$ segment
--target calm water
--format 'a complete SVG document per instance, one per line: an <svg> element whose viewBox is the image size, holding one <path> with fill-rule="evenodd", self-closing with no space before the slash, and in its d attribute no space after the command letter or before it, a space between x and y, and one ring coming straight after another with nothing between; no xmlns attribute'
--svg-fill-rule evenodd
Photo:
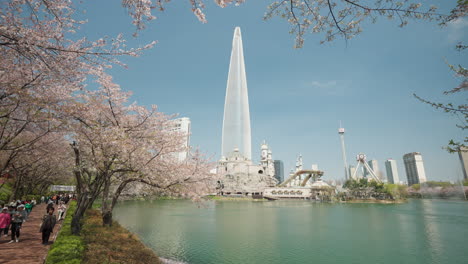
<svg viewBox="0 0 468 264"><path fill-rule="evenodd" d="M124 226L139 236L143 242L158 253L161 257L191 263L344 263L375 264L384 263L395 264L418 263L468 263L468 201L414 200L401 205L357 204L325 204L297 201L249 202L216 201L200 205L187 201L171 201L138 202L134 201L120 203L115 211L115 218Z"/></svg>

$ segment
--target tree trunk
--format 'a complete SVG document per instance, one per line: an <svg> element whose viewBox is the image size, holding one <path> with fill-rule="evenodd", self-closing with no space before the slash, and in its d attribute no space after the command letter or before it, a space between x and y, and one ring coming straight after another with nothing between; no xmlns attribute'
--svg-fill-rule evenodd
<svg viewBox="0 0 468 264"><path fill-rule="evenodd" d="M107 226L111 227L112 225L112 210L105 210L107 211L103 211L102 214L103 226Z"/></svg>
<svg viewBox="0 0 468 264"><path fill-rule="evenodd" d="M112 226L112 222L113 218L112 217L112 213L113 209L116 204L121 193L128 183L129 183L134 180L126 180L121 183L114 193L112 199L110 206L109 206L107 202L107 198L104 204L104 198L103 201L102 216L103 222L103 226ZM108 198L109 190L107 190L107 195L103 195ZM105 205L106 207L103 206Z"/></svg>
<svg viewBox="0 0 468 264"><path fill-rule="evenodd" d="M22 178L21 174L17 174L15 178L15 184L14 182L12 193L10 197L10 200L14 200L16 201L18 199L20 186L22 179Z"/></svg>
<svg viewBox="0 0 468 264"><path fill-rule="evenodd" d="M86 210L87 210L89 203L89 201L87 193L81 194L83 195L78 196L77 207L74 214L72 219L71 226L72 234L77 235L79 235L80 232L82 227L81 222L82 219Z"/></svg>
<svg viewBox="0 0 468 264"><path fill-rule="evenodd" d="M109 178L108 175L104 175L106 176L102 193L102 201L101 212L103 224L103 226L111 226L112 224L112 209L109 204L108 199L109 201L109 194L111 182L110 176Z"/></svg>

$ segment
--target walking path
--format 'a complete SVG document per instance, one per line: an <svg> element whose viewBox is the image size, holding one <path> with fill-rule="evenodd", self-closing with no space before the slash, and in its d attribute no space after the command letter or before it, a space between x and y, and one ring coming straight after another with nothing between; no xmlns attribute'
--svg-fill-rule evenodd
<svg viewBox="0 0 468 264"><path fill-rule="evenodd" d="M57 233L60 229L62 221L57 221L54 231L50 236L49 245L42 245L42 234L39 230L43 215L46 213L46 204L41 204L35 206L31 212L27 221L23 223L20 233L19 242L8 243L11 238L11 232L9 229L8 238L2 235L0 238L0 264L16 264L20 263L35 264L43 264L50 246L55 239ZM55 213L57 215L57 209Z"/></svg>

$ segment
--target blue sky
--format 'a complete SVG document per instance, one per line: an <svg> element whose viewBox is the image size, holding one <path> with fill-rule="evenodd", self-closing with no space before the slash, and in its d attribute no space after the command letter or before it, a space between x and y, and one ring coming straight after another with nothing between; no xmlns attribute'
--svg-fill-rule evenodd
<svg viewBox="0 0 468 264"><path fill-rule="evenodd" d="M177 1L167 4L165 13L156 13L158 19L149 23L147 28L135 39L130 36L134 31L131 21L117 1L105 0L87 3L79 8L88 10L85 15L88 20L81 33L92 39L105 35L114 36L121 32L126 35L130 46L142 45L157 39L158 44L139 58L125 58L128 69L116 67L110 71L123 89L134 91L133 100L144 105L156 104L165 113L177 113L192 120L192 143L218 160L220 153L224 100L234 26L241 26L249 94L252 134L252 157L258 162L260 145L264 138L272 148L274 159L284 160L286 172L294 165L297 154L302 153L306 169L316 163L325 173L325 179L340 179L343 175L340 143L337 131L340 119L346 129L346 144L349 163L355 164L355 155L361 151L370 158L378 160L381 170L385 171L384 162L387 158L397 159L401 180L406 178L402 158L403 154L415 151L422 152L428 180L454 180L462 175L457 155L449 154L441 148L452 138L461 140L465 134L456 125L459 118L445 114L417 101L411 94L416 93L424 98L444 102L466 102L466 95L446 96L441 93L445 90L454 87L460 82L447 67L446 62L466 65L467 55L454 50L456 42L468 40L468 20L463 20L442 29L435 23L420 21L410 22L404 29L397 27L398 22L381 19L375 24L365 23L363 33L348 42L338 39L334 42L320 45L321 35L307 35L303 49L293 49L294 36L289 34L289 25L278 17L268 21L262 20L268 1L247 1L242 6L222 9L207 1L207 24L201 24L191 12L188 1ZM444 2L441 11L446 13L454 6L456 1Z"/></svg>

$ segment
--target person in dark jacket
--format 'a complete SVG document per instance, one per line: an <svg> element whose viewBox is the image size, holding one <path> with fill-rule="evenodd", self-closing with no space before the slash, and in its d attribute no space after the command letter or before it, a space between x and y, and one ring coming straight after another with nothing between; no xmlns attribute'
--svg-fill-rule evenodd
<svg viewBox="0 0 468 264"><path fill-rule="evenodd" d="M46 215L48 213L50 208L54 209L54 202L51 200L50 200L47 205L46 210Z"/></svg>
<svg viewBox="0 0 468 264"><path fill-rule="evenodd" d="M19 205L16 212L12 215L11 222L11 241L8 243L12 243L16 241L18 243L19 241L20 231L22 224L26 218L26 211L24 211L24 205Z"/></svg>
<svg viewBox="0 0 468 264"><path fill-rule="evenodd" d="M42 221L41 227L40 228L40 232L42 232L42 242L43 246L48 244L50 235L53 231L53 229L56 223L56 216L52 213L54 213L54 209L53 207L49 209L47 214L43 216Z"/></svg>

